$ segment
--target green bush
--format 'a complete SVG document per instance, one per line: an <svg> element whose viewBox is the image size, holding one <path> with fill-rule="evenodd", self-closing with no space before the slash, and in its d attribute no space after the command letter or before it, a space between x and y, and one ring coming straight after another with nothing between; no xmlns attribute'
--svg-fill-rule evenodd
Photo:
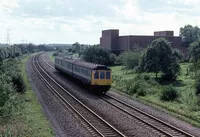
<svg viewBox="0 0 200 137"><path fill-rule="evenodd" d="M143 86L142 86L138 89L137 94L139 96L145 96L147 93L147 89Z"/></svg>
<svg viewBox="0 0 200 137"><path fill-rule="evenodd" d="M128 51L124 51L126 52L121 53L117 58L116 60L117 64L123 65L128 69L132 69L136 68L139 64L141 56L141 52Z"/></svg>
<svg viewBox="0 0 200 137"><path fill-rule="evenodd" d="M9 100L9 96L11 92L10 86L12 85L6 84L6 83L1 80L3 79L0 79L2 82L0 84L0 107L3 107L6 101L7 102Z"/></svg>
<svg viewBox="0 0 200 137"><path fill-rule="evenodd" d="M7 128L2 130L2 132L0 129L0 137L13 137L14 136L11 129L8 127Z"/></svg>
<svg viewBox="0 0 200 137"><path fill-rule="evenodd" d="M117 57L114 53L111 53L109 57L110 62L109 65L111 65L111 66L115 64Z"/></svg>
<svg viewBox="0 0 200 137"><path fill-rule="evenodd" d="M200 106L200 97L198 97L197 100L197 105Z"/></svg>
<svg viewBox="0 0 200 137"><path fill-rule="evenodd" d="M195 87L196 89L196 95L199 95L200 93L200 81L198 83L197 81Z"/></svg>
<svg viewBox="0 0 200 137"><path fill-rule="evenodd" d="M132 94L130 95L137 93L139 88L141 87L140 83L141 84L139 80L137 81L135 81L132 86L129 92L129 94Z"/></svg>
<svg viewBox="0 0 200 137"><path fill-rule="evenodd" d="M58 56L58 52L54 52L56 53L53 53L53 56Z"/></svg>
<svg viewBox="0 0 200 137"><path fill-rule="evenodd" d="M172 101L176 100L179 96L179 94L177 90L170 85L171 86L168 86L164 87L161 95L160 99L166 101Z"/></svg>
<svg viewBox="0 0 200 137"><path fill-rule="evenodd" d="M146 81L149 80L150 80L150 76L146 74L143 75L145 81L146 79Z"/></svg>
<svg viewBox="0 0 200 137"><path fill-rule="evenodd" d="M125 87L126 92L129 92L133 85L133 80L126 80L124 81Z"/></svg>
<svg viewBox="0 0 200 137"><path fill-rule="evenodd" d="M196 93L195 91L196 95L199 95L200 93L200 71L197 71L195 74L195 85Z"/></svg>
<svg viewBox="0 0 200 137"><path fill-rule="evenodd" d="M20 74L17 74L13 76L12 79L13 84L15 89L16 89L16 91L20 93L24 93L26 90L26 86L22 77Z"/></svg>
<svg viewBox="0 0 200 137"><path fill-rule="evenodd" d="M17 92L24 93L26 88L18 66L19 60L12 59L12 60L3 61L1 65L0 66L0 116L5 117L3 118L7 117L7 118L12 115L12 111L13 112L18 108L20 100L18 95Z"/></svg>

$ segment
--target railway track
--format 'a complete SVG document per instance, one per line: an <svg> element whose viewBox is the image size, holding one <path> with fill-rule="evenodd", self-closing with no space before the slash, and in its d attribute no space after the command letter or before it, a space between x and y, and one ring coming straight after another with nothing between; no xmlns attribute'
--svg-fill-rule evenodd
<svg viewBox="0 0 200 137"><path fill-rule="evenodd" d="M102 101L103 100L114 107L115 107L127 115L131 116L132 117L137 119L143 123L149 126L159 132L164 136L175 137L194 137L194 136L187 132L180 129L153 116L149 114L144 112L137 108L126 103L121 100L118 99L113 96L107 95L103 95L105 96L101 96ZM46 61L43 57L43 60L47 65L53 69L54 69L53 63Z"/></svg>
<svg viewBox="0 0 200 137"><path fill-rule="evenodd" d="M178 128L163 121L145 112L144 112L137 108L128 104L127 103L120 100L112 96L108 95L103 95L105 96L101 96L101 100L102 98L104 101L117 108L124 112L124 113L133 117L141 121L145 124L149 125L151 127L167 136L172 137L194 137L194 136Z"/></svg>
<svg viewBox="0 0 200 137"><path fill-rule="evenodd" d="M102 118L85 105L75 97L71 94L59 84L49 75L45 72L45 71L41 66L38 60L38 57L41 55L37 55L33 57L32 64L36 73L38 74L41 79L45 84L51 91L53 94L61 100L62 100L62 104L66 107L68 107L77 115L78 115L81 120L81 124L82 123L85 125L92 135L96 137L96 136L107 137L105 136L114 137L125 137L125 135L120 132L120 131L116 129Z"/></svg>

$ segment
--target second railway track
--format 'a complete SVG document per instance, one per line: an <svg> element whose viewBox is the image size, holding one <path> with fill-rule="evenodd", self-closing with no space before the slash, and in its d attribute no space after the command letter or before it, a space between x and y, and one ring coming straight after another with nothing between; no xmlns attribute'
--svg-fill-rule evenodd
<svg viewBox="0 0 200 137"><path fill-rule="evenodd" d="M167 136L174 137L194 137L194 136L178 128L163 121L145 112L144 112L137 108L128 104L127 103L120 100L114 97L109 95L104 95L106 96L102 96L101 98L108 103L113 106L124 112L124 113L133 117L141 121L145 124L149 125L151 127Z"/></svg>
<svg viewBox="0 0 200 137"><path fill-rule="evenodd" d="M56 96L61 100L62 100L63 104L66 105L71 108L71 110L75 112L82 120L82 123L85 123L87 126L93 137L94 136L99 136L118 137L125 137L125 135L118 130L116 129L102 118L85 105L75 97L71 94L59 84L49 75L45 72L45 71L40 65L38 58L41 55L37 55L33 57L33 60L32 65L33 65L36 72L49 89L51 89L52 93Z"/></svg>

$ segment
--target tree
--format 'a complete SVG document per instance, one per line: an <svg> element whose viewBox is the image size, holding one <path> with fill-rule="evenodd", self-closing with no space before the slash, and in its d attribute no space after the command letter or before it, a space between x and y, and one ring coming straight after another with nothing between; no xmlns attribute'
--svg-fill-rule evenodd
<svg viewBox="0 0 200 137"><path fill-rule="evenodd" d="M199 61L197 60L200 60L200 40L197 41L191 44L190 49L190 61L194 63Z"/></svg>
<svg viewBox="0 0 200 137"><path fill-rule="evenodd" d="M141 59L140 54L140 52L130 51L126 51L124 52L119 55L117 60L119 64L126 66L127 69L133 69L137 66L139 65L140 57Z"/></svg>
<svg viewBox="0 0 200 137"><path fill-rule="evenodd" d="M105 50L101 48L97 45L95 45L93 46L87 47L83 52L82 57L85 61L94 63L99 64L105 65L109 65L110 60L109 59L109 53Z"/></svg>
<svg viewBox="0 0 200 137"><path fill-rule="evenodd" d="M170 79L176 79L177 75L179 74L180 68L180 67L175 57L174 58L172 50L171 45L166 39L162 38L157 38L159 39L154 40L148 47L142 58L142 60L140 66L141 70L144 71L156 73L156 79L159 72L162 72L163 76L164 76Z"/></svg>
<svg viewBox="0 0 200 137"><path fill-rule="evenodd" d="M26 47L29 52L30 53L34 53L36 49L36 46L30 43L27 45L26 46Z"/></svg>
<svg viewBox="0 0 200 137"><path fill-rule="evenodd" d="M117 57L114 53L111 53L109 58L110 60L110 65L114 65L116 61Z"/></svg>
<svg viewBox="0 0 200 137"><path fill-rule="evenodd" d="M177 58L178 60L182 60L183 58L183 54L179 49L175 48L173 51L173 56Z"/></svg>
<svg viewBox="0 0 200 137"><path fill-rule="evenodd" d="M196 72L199 70L200 64L200 40L199 40L191 44L190 45L190 49L189 47L190 51L190 55L189 53L190 61L192 63L190 67L190 70Z"/></svg>
<svg viewBox="0 0 200 137"><path fill-rule="evenodd" d="M194 27L190 25L185 25L185 26L180 28L180 35L182 38L183 44L186 46L190 46L188 45L194 42L200 38L200 28L196 26Z"/></svg>
<svg viewBox="0 0 200 137"><path fill-rule="evenodd" d="M80 44L77 42L73 44L72 47L76 52L76 53L80 54Z"/></svg>

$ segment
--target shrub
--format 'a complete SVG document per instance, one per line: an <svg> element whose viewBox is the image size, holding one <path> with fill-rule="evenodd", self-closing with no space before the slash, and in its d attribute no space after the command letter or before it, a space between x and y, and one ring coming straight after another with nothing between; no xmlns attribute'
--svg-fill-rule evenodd
<svg viewBox="0 0 200 137"><path fill-rule="evenodd" d="M137 93L139 88L141 87L140 82L140 80L136 81L135 81L132 86L130 90L129 94L132 94L130 95Z"/></svg>
<svg viewBox="0 0 200 137"><path fill-rule="evenodd" d="M145 96L147 92L146 90L147 90L144 86L140 86L140 87L137 92L137 95L140 96Z"/></svg>
<svg viewBox="0 0 200 137"><path fill-rule="evenodd" d="M17 74L13 76L12 79L13 84L17 92L22 93L24 93L26 90L26 86L22 77L20 74Z"/></svg>
<svg viewBox="0 0 200 137"><path fill-rule="evenodd" d="M53 56L58 56L58 52L54 52L56 53L53 53Z"/></svg>
<svg viewBox="0 0 200 137"><path fill-rule="evenodd" d="M180 49L175 48L174 50L173 48L173 53L172 53L174 57L175 57L179 60L182 60L183 59L183 55L182 51L178 50Z"/></svg>
<svg viewBox="0 0 200 137"><path fill-rule="evenodd" d="M126 92L129 92L133 85L133 80L126 80L124 81Z"/></svg>
<svg viewBox="0 0 200 137"><path fill-rule="evenodd" d="M2 83L0 83L0 107L3 107L6 101L7 102L9 99L9 95L11 92L10 85L9 85L4 82ZM1 77L0 80L2 80Z"/></svg>
<svg viewBox="0 0 200 137"><path fill-rule="evenodd" d="M117 57L116 62L116 64L122 65L126 66L127 69L133 69L139 65L140 57L141 59L140 54L142 53L138 52L130 51L126 51L122 53Z"/></svg>
<svg viewBox="0 0 200 137"><path fill-rule="evenodd" d="M197 100L197 102L196 102L199 107L200 105L200 97L198 97Z"/></svg>
<svg viewBox="0 0 200 137"><path fill-rule="evenodd" d="M150 76L146 74L144 74L143 78L144 76L144 80L150 80Z"/></svg>
<svg viewBox="0 0 200 137"><path fill-rule="evenodd" d="M21 92L21 93L25 92L25 84L21 75L20 76L20 71L18 65L18 60L13 60L13 59L11 60L7 60L2 63L0 67L0 116L4 117L4 118L8 117L7 118L11 116L12 112L19 108L19 103L21 100L16 92Z"/></svg>
<svg viewBox="0 0 200 137"><path fill-rule="evenodd" d="M195 91L196 95L199 95L200 93L200 71L197 71L195 77L196 77L195 81L195 85L196 93Z"/></svg>
<svg viewBox="0 0 200 137"><path fill-rule="evenodd" d="M11 84L6 84L8 83L4 82L0 84L0 116L5 117L6 117L10 116L11 112L14 107L17 107L14 104L15 100L15 96L13 91L12 86ZM0 80L2 80L1 78Z"/></svg>
<svg viewBox="0 0 200 137"><path fill-rule="evenodd" d="M196 95L199 95L200 93L200 81L198 82L196 82L195 87L196 91Z"/></svg>
<svg viewBox="0 0 200 137"><path fill-rule="evenodd" d="M110 62L109 66L110 64L111 66L115 64L117 57L114 53L111 53L109 57Z"/></svg>
<svg viewBox="0 0 200 137"><path fill-rule="evenodd" d="M161 95L160 99L166 101L173 101L179 97L178 91L170 85L171 86L168 86L164 87Z"/></svg>

